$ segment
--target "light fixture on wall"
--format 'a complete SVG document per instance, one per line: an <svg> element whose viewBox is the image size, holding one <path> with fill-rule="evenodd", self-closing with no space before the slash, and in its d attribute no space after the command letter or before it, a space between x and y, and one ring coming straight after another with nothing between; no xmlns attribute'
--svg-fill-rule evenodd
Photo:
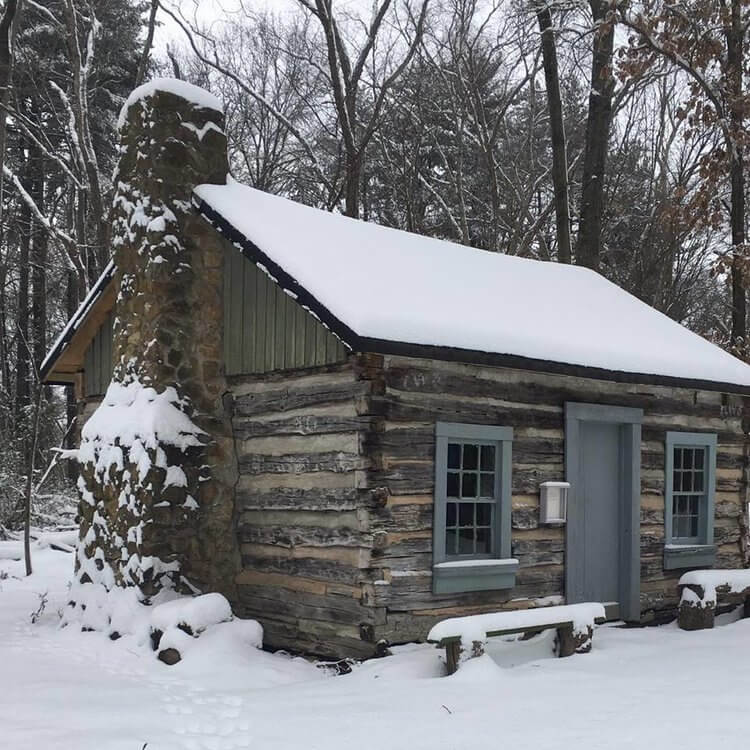
<svg viewBox="0 0 750 750"><path fill-rule="evenodd" d="M540 484L540 524L565 524L567 516L567 510L568 492L571 484L567 482L559 482L549 481Z"/></svg>

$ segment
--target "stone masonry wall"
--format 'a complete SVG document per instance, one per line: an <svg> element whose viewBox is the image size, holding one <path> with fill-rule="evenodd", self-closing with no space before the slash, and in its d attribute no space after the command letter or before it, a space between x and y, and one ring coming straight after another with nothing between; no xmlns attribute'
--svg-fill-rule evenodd
<svg viewBox="0 0 750 750"><path fill-rule="evenodd" d="M113 242L119 292L115 308L113 380L101 406L85 428L80 453L82 508L80 568L92 579L90 560L106 573L104 584L138 585L146 597L166 586L222 592L232 599L239 562L234 524L234 488L237 478L237 465L230 421L223 405L227 388L222 369L222 295L224 247L216 233L192 211L192 188L199 183L224 183L228 169L222 112L207 103L206 93L180 82L167 82L166 90L148 84L130 98L121 130L120 158L112 216ZM109 425L108 413L123 432Z"/></svg>

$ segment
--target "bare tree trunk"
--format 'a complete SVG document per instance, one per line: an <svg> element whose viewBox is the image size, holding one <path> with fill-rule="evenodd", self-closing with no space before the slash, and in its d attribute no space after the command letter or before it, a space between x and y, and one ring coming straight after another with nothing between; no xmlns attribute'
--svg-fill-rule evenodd
<svg viewBox="0 0 750 750"><path fill-rule="evenodd" d="M73 89L72 106L75 117L76 136L79 143L87 179L87 196L97 228L96 265L95 277L99 275L109 260L109 231L99 176L99 169L91 135L88 102L88 78L94 47L95 34L98 22L93 16L93 8L89 5L89 27L84 54L80 45L77 11L73 0L64 0L63 4L68 52L73 73L72 78Z"/></svg>
<svg viewBox="0 0 750 750"><path fill-rule="evenodd" d="M5 243L5 223L3 219L4 195L4 170L7 145L7 108L9 104L12 85L14 56L14 41L20 15L17 0L7 0L0 21L0 250ZM11 391L9 353L10 346L7 340L6 317L6 282L8 275L8 267L4 258L2 267L0 300L1 304L0 321L2 325L0 348L0 354L2 370L2 387L9 395Z"/></svg>
<svg viewBox="0 0 750 750"><path fill-rule="evenodd" d="M595 27L593 42L591 85L586 130L578 240L576 252L576 263L597 270L600 262L602 221L604 208L604 179L611 121L614 80L612 72L612 64L614 44L614 21L610 16L610 0L589 0Z"/></svg>
<svg viewBox="0 0 750 750"><path fill-rule="evenodd" d="M76 431L72 428L77 417L77 406L75 390L73 385L69 385L65 387L66 397L66 440L63 447L67 449L74 449L77 444L77 438ZM78 307L79 303L78 280L77 276L72 270L67 273L67 309L68 319L72 318ZM76 479L78 471L75 461L65 461L66 475L71 481Z"/></svg>
<svg viewBox="0 0 750 750"><path fill-rule="evenodd" d="M152 0L151 5L148 23L147 35L144 44L144 48L141 55L135 81L135 87L139 86L144 82L145 76L150 60L152 46L155 29L156 16L159 6L159 0Z"/></svg>
<svg viewBox="0 0 750 750"><path fill-rule="evenodd" d="M29 358L30 354L28 346L29 338L29 257L32 222L30 208L23 202L19 208L20 222L19 251L18 302L16 334L16 396L15 401L16 429L21 428L25 421L27 409L30 403L29 372Z"/></svg>
<svg viewBox="0 0 750 750"><path fill-rule="evenodd" d="M6 394L12 394L11 361L11 344L8 338L8 320L7 309L8 297L6 292L8 272L7 265L4 260L0 272L0 386ZM0 427L4 430L11 430L13 418L12 411L4 410L0 420Z"/></svg>
<svg viewBox="0 0 750 750"><path fill-rule="evenodd" d="M33 573L30 549L31 510L34 491L34 481L35 459L38 441L41 407L43 388L39 378L35 376L35 386L34 415L31 433L28 437L29 447L27 452L28 456L26 464L26 478L24 498L24 554L26 575L29 576Z"/></svg>
<svg viewBox="0 0 750 750"><path fill-rule="evenodd" d="M354 218L359 218L360 210L361 184L361 174L362 170L361 159L361 155L356 153L350 153L346 157L345 198L345 215Z"/></svg>
<svg viewBox="0 0 750 750"><path fill-rule="evenodd" d="M571 245L567 151L556 49L550 6L545 4L538 6L537 17L541 35L541 44L549 113L552 154L552 176L555 200L556 224L556 233L558 249L558 261L562 263L570 263L572 258Z"/></svg>
<svg viewBox="0 0 750 750"><path fill-rule="evenodd" d="M734 350L745 358L747 357L746 326L747 309L745 282L744 222L745 202L743 160L741 152L732 160L731 171L731 232L733 252L731 271L732 321L730 343Z"/></svg>
<svg viewBox="0 0 750 750"><path fill-rule="evenodd" d="M46 300L47 294L46 283L49 236L44 227L36 226L32 235L31 272L32 298L32 325L33 337L32 350L34 366L37 370L40 366L46 353L47 307ZM33 177L31 185L31 194L37 206L44 211L45 199L45 179L43 158L39 150L35 148L30 148L30 166Z"/></svg>
<svg viewBox="0 0 750 750"><path fill-rule="evenodd" d="M747 358L746 326L747 320L745 278L746 255L745 246L745 191L744 158L742 139L744 135L742 90L743 74L743 35L742 0L732 0L731 9L731 23L727 30L727 58L731 90L731 140L730 144L731 156L730 170L731 192L731 226L732 258L731 273L732 319L730 344L735 351Z"/></svg>
<svg viewBox="0 0 750 750"><path fill-rule="evenodd" d="M7 135L6 120L6 108L9 104L12 79L14 58L13 51L13 44L19 16L17 0L7 0L0 22L0 104L2 108L0 112L0 188L3 183L3 168L5 161ZM2 217L3 201L0 199L0 220ZM0 189L0 198L3 193ZM0 233L3 228L0 224Z"/></svg>
<svg viewBox="0 0 750 750"><path fill-rule="evenodd" d="M172 68L172 74L174 78L181 81L183 77L178 60L173 49L168 45L167 48L167 55L170 61Z"/></svg>

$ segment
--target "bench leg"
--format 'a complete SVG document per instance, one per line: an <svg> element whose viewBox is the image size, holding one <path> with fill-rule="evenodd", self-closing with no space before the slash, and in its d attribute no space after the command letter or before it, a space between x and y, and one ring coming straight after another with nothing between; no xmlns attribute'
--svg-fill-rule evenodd
<svg viewBox="0 0 750 750"><path fill-rule="evenodd" d="M570 656L575 653L575 641L572 627L557 628L557 643L558 655L560 658Z"/></svg>
<svg viewBox="0 0 750 750"><path fill-rule="evenodd" d="M448 675L454 674L458 669L460 662L460 658L462 650L462 644L458 641L453 641L446 644L446 666ZM473 641L469 659L482 656L485 653L484 648L484 643L481 641Z"/></svg>
<svg viewBox="0 0 750 750"><path fill-rule="evenodd" d="M452 675L457 671L460 658L461 644L459 641L454 641L446 644L446 658L447 674Z"/></svg>
<svg viewBox="0 0 750 750"><path fill-rule="evenodd" d="M558 657L564 657L570 656L576 653L587 653L591 651L593 640L593 627L589 626L585 632L574 633L573 627L557 628Z"/></svg>
<svg viewBox="0 0 750 750"><path fill-rule="evenodd" d="M485 645L483 641L473 641L472 644L471 658L475 658L483 656L485 652Z"/></svg>
<svg viewBox="0 0 750 750"><path fill-rule="evenodd" d="M590 624L585 631L574 636L576 643L575 649L577 653L588 653L591 651L593 644L593 628Z"/></svg>
<svg viewBox="0 0 750 750"><path fill-rule="evenodd" d="M678 616L678 624L681 630L690 631L713 628L715 615L713 606L696 606L688 602L682 602L679 607Z"/></svg>

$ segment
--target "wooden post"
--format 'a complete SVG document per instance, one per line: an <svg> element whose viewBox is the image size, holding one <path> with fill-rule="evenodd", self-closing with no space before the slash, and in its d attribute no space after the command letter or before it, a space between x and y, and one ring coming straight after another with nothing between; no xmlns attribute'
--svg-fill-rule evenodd
<svg viewBox="0 0 750 750"><path fill-rule="evenodd" d="M705 589L701 585L686 584L678 587L681 598L678 613L678 624L680 629L689 631L714 628L715 602L705 602ZM682 597L684 589L690 589L696 596L698 601L683 600Z"/></svg>
<svg viewBox="0 0 750 750"><path fill-rule="evenodd" d="M570 656L574 654L576 649L575 639L573 633L572 623L571 625L563 627L557 629L557 644L558 656L559 658Z"/></svg>
<svg viewBox="0 0 750 750"><path fill-rule="evenodd" d="M461 644L460 640L453 640L447 642L445 646L446 652L446 660L447 674L452 675L457 671L460 658L461 648Z"/></svg>

